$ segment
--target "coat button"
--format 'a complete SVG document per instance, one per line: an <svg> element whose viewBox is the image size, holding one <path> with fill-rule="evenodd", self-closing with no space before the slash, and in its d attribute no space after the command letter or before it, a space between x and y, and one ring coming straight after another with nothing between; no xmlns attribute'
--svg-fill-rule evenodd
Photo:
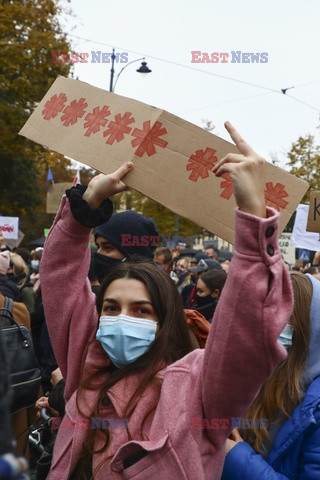
<svg viewBox="0 0 320 480"><path fill-rule="evenodd" d="M266 237L269 238L274 234L275 230L276 229L272 226L268 226L265 233Z"/></svg>
<svg viewBox="0 0 320 480"><path fill-rule="evenodd" d="M274 247L270 244L268 244L267 247L267 253L270 255L268 256L273 256L274 254Z"/></svg>

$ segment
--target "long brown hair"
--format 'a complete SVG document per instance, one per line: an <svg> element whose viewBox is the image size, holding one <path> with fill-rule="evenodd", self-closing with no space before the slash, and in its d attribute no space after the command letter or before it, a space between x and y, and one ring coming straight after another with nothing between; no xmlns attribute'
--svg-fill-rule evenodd
<svg viewBox="0 0 320 480"><path fill-rule="evenodd" d="M290 274L294 297L294 305L290 323L294 328L292 341L292 345L288 350L288 354L285 360L281 363L262 387L257 397L243 418L248 420L247 424L253 425L253 429L240 429L241 436L259 453L265 455L269 449L271 441L268 428L262 428L261 420L267 420L270 429L271 424L284 422L292 413L295 408L301 401L304 394L302 380L302 373L306 364L308 356L310 339L310 308L313 290L311 282L306 275L293 271Z"/></svg>
<svg viewBox="0 0 320 480"><path fill-rule="evenodd" d="M108 287L113 281L123 278L135 279L144 283L148 289L153 307L159 321L159 330L153 343L147 352L133 363L120 369L115 368L112 364L108 367L91 369L89 374L84 374L77 392L77 406L81 412L79 404L83 394L86 389L94 390L99 389L99 393L93 412L86 418L95 417L101 417L100 409L107 390L124 378L133 374L140 374L141 380L133 396L128 400L125 410L125 417L129 418L136 404L147 388L152 385L158 390L159 397L162 383L156 375L159 370L183 357L195 348L186 319L181 298L169 275L160 270L152 263L128 263L124 262L113 268L104 280L97 296L96 303L98 314L101 314L104 296ZM83 458L87 457L97 453L107 451L110 439L109 430L89 429L86 440L83 446ZM154 412L157 406L158 399L148 408L140 429L141 439L146 438L143 428L146 421ZM104 445L98 451L94 451L95 435L104 435ZM95 381L100 374L105 374L107 380L98 387ZM128 428L127 429L128 440L132 439ZM112 457L107 457L100 465L106 461Z"/></svg>

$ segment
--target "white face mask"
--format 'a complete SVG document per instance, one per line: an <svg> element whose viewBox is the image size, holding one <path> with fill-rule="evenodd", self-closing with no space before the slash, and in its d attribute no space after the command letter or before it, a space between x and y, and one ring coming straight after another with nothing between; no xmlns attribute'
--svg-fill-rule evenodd
<svg viewBox="0 0 320 480"><path fill-rule="evenodd" d="M99 341L113 363L119 368L134 362L146 352L154 341L157 328L157 322L153 320L138 318L121 314L117 316L100 316L99 327L95 338Z"/></svg>
<svg viewBox="0 0 320 480"><path fill-rule="evenodd" d="M278 336L278 341L286 348L288 348L292 346L292 338L294 330L294 327L291 325L287 324L284 329L281 333L279 337Z"/></svg>
<svg viewBox="0 0 320 480"><path fill-rule="evenodd" d="M32 260L31 263L31 268L34 270L39 270L39 260Z"/></svg>

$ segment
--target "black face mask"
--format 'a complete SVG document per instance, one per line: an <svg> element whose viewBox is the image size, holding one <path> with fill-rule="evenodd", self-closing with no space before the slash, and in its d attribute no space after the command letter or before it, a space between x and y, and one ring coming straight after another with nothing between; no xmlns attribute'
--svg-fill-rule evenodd
<svg viewBox="0 0 320 480"><path fill-rule="evenodd" d="M196 304L199 306L205 306L210 304L215 303L215 298L214 300L211 296L211 294L207 295L208 296L200 297L197 293L195 296Z"/></svg>
<svg viewBox="0 0 320 480"><path fill-rule="evenodd" d="M180 270L175 272L177 276L180 280L184 280L189 274L189 272L188 271Z"/></svg>
<svg viewBox="0 0 320 480"><path fill-rule="evenodd" d="M104 278L114 266L118 265L124 260L120 259L114 258L94 252L93 257L93 265L94 271L98 279L99 283L101 283Z"/></svg>

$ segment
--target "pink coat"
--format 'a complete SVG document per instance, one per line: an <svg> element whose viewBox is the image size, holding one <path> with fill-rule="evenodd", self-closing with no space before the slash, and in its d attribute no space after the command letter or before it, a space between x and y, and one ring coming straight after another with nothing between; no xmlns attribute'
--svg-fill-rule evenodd
<svg viewBox="0 0 320 480"><path fill-rule="evenodd" d="M161 480L220 480L225 454L225 441L231 430L231 417L239 417L248 409L258 392L259 388L286 354L285 349L276 340L289 319L292 307L292 294L290 280L277 245L278 216L274 210L268 209L269 218L264 220L236 210L236 231L235 254L225 287L217 308L205 349L197 349L159 373L163 380L160 396L153 387L148 388L129 418L128 429L120 428L111 431L109 451L94 455L93 463L94 479L109 480L131 479L138 480L154 479ZM89 242L90 230L74 220L70 212L68 200L65 196L47 240L41 266L42 292L47 323L56 358L66 382L66 418L70 428L60 428L55 445L52 466L48 480L67 480L78 462L86 432L81 426L81 416L75 404L76 389L85 364L108 365L109 359L95 338L98 322L94 296L87 278L90 257ZM109 402L101 415L110 420L124 418L124 407L138 384L139 376L133 375L119 382L108 391ZM149 406L156 398L158 403L155 413L144 428L148 440L141 440L139 428ZM123 460L142 449L150 453L130 467L124 469ZM89 416L95 401L97 392L89 391L81 406ZM99 463L111 455L114 457L98 468ZM207 419L207 429L201 429L202 419ZM85 346L94 339L87 352ZM133 440L128 441L128 430Z"/></svg>

